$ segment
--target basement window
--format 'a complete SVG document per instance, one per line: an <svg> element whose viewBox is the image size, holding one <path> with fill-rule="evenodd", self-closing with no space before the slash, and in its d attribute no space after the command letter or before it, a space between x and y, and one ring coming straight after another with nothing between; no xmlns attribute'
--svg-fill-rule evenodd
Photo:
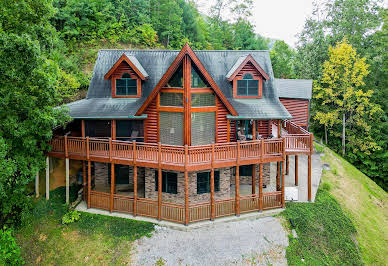
<svg viewBox="0 0 388 266"><path fill-rule="evenodd" d="M210 179L211 173L210 171L208 172L201 172L197 173L197 194L211 193L210 192ZM219 171L214 171L214 184L215 192L221 191L220 190L220 175Z"/></svg>
<svg viewBox="0 0 388 266"><path fill-rule="evenodd" d="M162 192L174 194L177 194L177 173L172 172L168 172L162 171ZM155 171L155 191L158 191L158 171Z"/></svg>

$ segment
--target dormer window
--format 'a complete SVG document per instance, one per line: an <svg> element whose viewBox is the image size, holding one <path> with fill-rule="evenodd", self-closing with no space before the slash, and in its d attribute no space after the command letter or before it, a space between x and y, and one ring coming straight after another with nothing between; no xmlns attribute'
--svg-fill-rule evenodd
<svg viewBox="0 0 388 266"><path fill-rule="evenodd" d="M237 96L258 96L259 84L259 80L253 78L253 75L249 73L246 74L245 73L242 79L243 80L237 80Z"/></svg>
<svg viewBox="0 0 388 266"><path fill-rule="evenodd" d="M138 94L137 85L137 79L132 79L130 75L128 73L124 73L121 77L121 78L116 79L116 95L119 96L135 96Z"/></svg>

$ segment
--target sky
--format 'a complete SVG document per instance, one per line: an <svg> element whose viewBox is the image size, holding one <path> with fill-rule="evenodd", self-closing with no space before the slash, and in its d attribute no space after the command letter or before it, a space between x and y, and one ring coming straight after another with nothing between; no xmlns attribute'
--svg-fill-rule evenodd
<svg viewBox="0 0 388 266"><path fill-rule="evenodd" d="M255 26L255 30L260 36L283 40L294 48L297 41L296 35L302 31L306 19L312 14L313 6L313 0L253 0L254 4L252 22ZM211 0L197 0L197 4L200 11L209 15L209 8L213 1Z"/></svg>

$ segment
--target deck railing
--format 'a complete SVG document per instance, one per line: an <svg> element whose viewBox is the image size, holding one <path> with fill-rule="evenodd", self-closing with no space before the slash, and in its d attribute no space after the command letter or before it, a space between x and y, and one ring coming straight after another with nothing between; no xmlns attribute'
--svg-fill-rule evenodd
<svg viewBox="0 0 388 266"><path fill-rule="evenodd" d="M185 146L164 145L151 143L142 143L105 139L74 137L56 137L51 140L52 148L50 154L63 154L71 158L75 156L84 157L79 159L95 158L99 159L127 161L130 163L135 159L139 164L144 163L158 163L160 154L161 164L170 165L177 167L183 167L185 163ZM255 163L251 160L258 162L261 160L271 160L277 161L281 160L284 149L284 143L282 138L271 139L214 144L214 163L236 162L239 148L240 162L244 165L244 159L248 163ZM200 165L210 165L212 161L212 145L202 145L198 146L188 146L187 165L194 167Z"/></svg>
<svg viewBox="0 0 388 266"><path fill-rule="evenodd" d="M288 120L283 123L283 128L286 132L286 134L284 134L285 142L285 148L286 152L291 153L311 153L312 151L312 134L303 128Z"/></svg>

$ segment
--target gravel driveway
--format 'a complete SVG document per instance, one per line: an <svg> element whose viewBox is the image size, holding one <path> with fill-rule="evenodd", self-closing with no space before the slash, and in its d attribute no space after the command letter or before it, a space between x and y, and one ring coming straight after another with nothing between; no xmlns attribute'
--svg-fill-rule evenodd
<svg viewBox="0 0 388 266"><path fill-rule="evenodd" d="M259 218L261 219L249 220L244 220L213 225L187 231L180 231L162 227L156 226L156 230L150 239L145 237L135 242L133 258L134 265L177 265L282 265L286 265L285 252L285 248L288 244L287 232L282 227L278 218L270 217Z"/></svg>

